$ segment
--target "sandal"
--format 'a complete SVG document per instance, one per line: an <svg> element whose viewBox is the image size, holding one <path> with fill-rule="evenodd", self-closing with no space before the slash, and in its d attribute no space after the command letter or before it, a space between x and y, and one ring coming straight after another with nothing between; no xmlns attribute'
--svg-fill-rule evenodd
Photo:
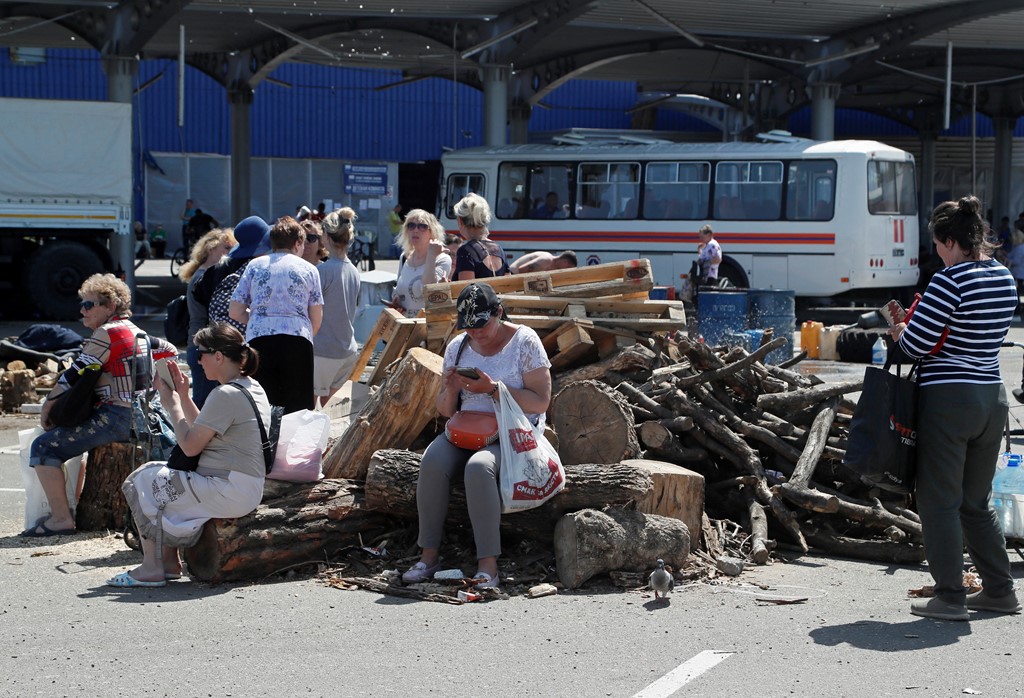
<svg viewBox="0 0 1024 698"><path fill-rule="evenodd" d="M479 590L488 589L498 589L500 582L500 577L497 573L493 577L489 574L483 571L479 571L474 575L473 580L481 579L484 580L474 585L474 588Z"/></svg>
<svg viewBox="0 0 1024 698"><path fill-rule="evenodd" d="M163 587L167 584L166 580L154 581L147 581L139 580L131 576L129 572L123 572L106 581L106 585L121 588L150 587Z"/></svg>
<svg viewBox="0 0 1024 698"><path fill-rule="evenodd" d="M432 578L435 573L440 569L441 564L439 559L434 565L428 566L422 561L418 562L411 568L402 575L403 582L409 584L418 583Z"/></svg>

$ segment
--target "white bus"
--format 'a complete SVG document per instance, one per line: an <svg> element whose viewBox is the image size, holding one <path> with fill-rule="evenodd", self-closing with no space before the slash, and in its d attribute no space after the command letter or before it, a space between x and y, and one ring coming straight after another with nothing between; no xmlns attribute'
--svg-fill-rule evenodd
<svg viewBox="0 0 1024 698"><path fill-rule="evenodd" d="M523 145L457 150L444 155L439 216L447 231L458 232L451 207L469 191L483 195L493 206L491 237L500 243L510 260L533 250L575 250L580 264L595 264L640 257L651 259L657 284L679 289L695 258L699 228L709 223L724 251L720 273L738 287L792 289L798 296L860 298L882 296L917 284L919 245L914 158L907 152L873 141L819 142L767 133L772 142L545 145Z"/></svg>

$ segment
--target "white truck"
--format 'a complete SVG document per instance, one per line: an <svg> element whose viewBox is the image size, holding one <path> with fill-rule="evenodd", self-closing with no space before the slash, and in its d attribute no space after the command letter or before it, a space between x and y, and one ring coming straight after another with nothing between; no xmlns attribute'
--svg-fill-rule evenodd
<svg viewBox="0 0 1024 698"><path fill-rule="evenodd" d="M30 306L49 319L74 319L79 317L77 290L92 273L111 271L132 275L132 120L131 105L121 103L0 98L0 296L22 316Z"/></svg>

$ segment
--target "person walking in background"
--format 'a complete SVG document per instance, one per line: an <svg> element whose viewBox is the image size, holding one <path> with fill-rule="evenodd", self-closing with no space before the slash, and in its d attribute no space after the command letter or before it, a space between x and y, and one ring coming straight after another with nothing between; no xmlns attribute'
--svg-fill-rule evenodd
<svg viewBox="0 0 1024 698"><path fill-rule="evenodd" d="M135 239L135 257L138 261L152 258L153 254L152 250L145 227L141 221L135 221L133 224L133 231Z"/></svg>
<svg viewBox="0 0 1024 698"><path fill-rule="evenodd" d="M404 251L399 261L399 270L393 300L393 307L408 317L414 317L425 307L424 286L446 280L451 272L452 260L445 250L443 228L435 216L421 209L412 209L406 218L402 232L398 238Z"/></svg>
<svg viewBox="0 0 1024 698"><path fill-rule="evenodd" d="M390 253L393 258L398 258L402 252L401 245L398 238L402 230L403 222L403 218L401 214L403 207L399 202L393 208L387 215L387 219L390 232L392 236L392 241L390 249Z"/></svg>
<svg viewBox="0 0 1024 698"><path fill-rule="evenodd" d="M461 199L452 209L458 221L459 231L465 241L458 251L454 270L452 276L453 280L463 281L509 274L509 267L503 250L499 244L488 239L489 233L488 227L492 219L490 207L486 200L477 194L471 193Z"/></svg>
<svg viewBox="0 0 1024 698"><path fill-rule="evenodd" d="M359 272L347 257L347 250L354 233L354 211L348 207L326 215L322 227L329 246L329 258L317 267L324 301L323 322L314 339L314 393L324 406L347 380L359 355L353 327L361 282Z"/></svg>
<svg viewBox="0 0 1024 698"><path fill-rule="evenodd" d="M189 239L189 233L188 228L190 220L196 215L196 208L194 202L191 198L187 198L185 203L183 212L181 216L182 226L181 224L182 240L183 246L188 247Z"/></svg>
<svg viewBox="0 0 1024 698"><path fill-rule="evenodd" d="M995 245L985 236L988 230L978 198L969 196L940 204L934 209L928 226L944 268L934 274L908 323L901 310L890 333L906 356L921 361L918 372L917 471L916 496L923 532L925 557L934 582L935 597L911 602L912 615L949 620L968 620L968 610L1020 613L1003 534L990 502L995 467L1009 408L1000 372L999 353L1018 303L1013 276L992 257ZM982 579L982 590L968 596L963 585L964 543Z"/></svg>
<svg viewBox="0 0 1024 698"><path fill-rule="evenodd" d="M215 382L207 378L200 365L200 356L194 342L195 334L208 325L208 308L195 297L195 290L208 269L218 264L234 247L237 243L231 228L213 230L202 236L192 248L189 260L184 264L179 272L179 279L187 284L186 293L186 301L189 313L189 324L186 351L186 360L190 370L191 378L192 400L200 408L204 405L207 395L216 386Z"/></svg>
<svg viewBox="0 0 1024 698"><path fill-rule="evenodd" d="M253 377L263 386L272 405L283 406L285 413L314 408L313 379L313 342L322 322L323 298L319 275L315 267L300 257L306 238L301 224L290 216L279 218L270 231L271 254L251 260L242 274L231 298L229 314L235 321L246 325L246 340L260 352L260 367Z"/></svg>

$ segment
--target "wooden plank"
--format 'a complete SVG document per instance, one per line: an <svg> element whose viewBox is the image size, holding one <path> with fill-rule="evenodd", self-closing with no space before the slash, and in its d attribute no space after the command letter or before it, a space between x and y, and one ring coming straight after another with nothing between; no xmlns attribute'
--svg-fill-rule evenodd
<svg viewBox="0 0 1024 698"><path fill-rule="evenodd" d="M365 369L370 362L376 344L382 339L386 339L386 328L393 326L397 318L403 318L402 314L391 308L384 308L379 316L365 343L358 359L348 379L359 383Z"/></svg>
<svg viewBox="0 0 1024 698"><path fill-rule="evenodd" d="M546 336L542 340L552 365L551 370L556 371L563 370L570 367L589 354L596 354L596 346L588 331L589 322L585 321L574 320L573 322L565 323Z"/></svg>
<svg viewBox="0 0 1024 698"><path fill-rule="evenodd" d="M386 343L385 348L367 382L370 386L375 385L383 381L386 368L403 357L411 344L411 339L417 326L427 327L425 319L412 319L401 317L396 319L383 338Z"/></svg>
<svg viewBox="0 0 1024 698"><path fill-rule="evenodd" d="M636 333L664 332L685 329L685 322L678 319L667 318L586 317L585 319L596 327L613 328L619 328ZM536 330L553 330L565 323L570 323L582 318L566 317L558 317L542 315L518 315L514 314L509 316L511 322L528 326Z"/></svg>

